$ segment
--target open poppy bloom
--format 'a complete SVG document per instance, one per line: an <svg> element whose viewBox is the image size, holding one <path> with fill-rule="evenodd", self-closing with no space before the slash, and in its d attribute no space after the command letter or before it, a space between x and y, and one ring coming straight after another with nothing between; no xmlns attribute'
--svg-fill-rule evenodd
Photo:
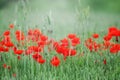
<svg viewBox="0 0 120 80"><path fill-rule="evenodd" d="M68 37L70 39L72 39L76 37L76 34L69 34Z"/></svg>
<svg viewBox="0 0 120 80"><path fill-rule="evenodd" d="M46 60L44 59L43 58L39 53L36 53L32 55L33 59L39 63L42 64L44 64Z"/></svg>
<svg viewBox="0 0 120 80"><path fill-rule="evenodd" d="M16 50L15 49L14 54L20 55L25 51L21 50Z"/></svg>
<svg viewBox="0 0 120 80"><path fill-rule="evenodd" d="M5 36L6 36L10 35L10 31L8 30L7 30L2 34Z"/></svg>
<svg viewBox="0 0 120 80"><path fill-rule="evenodd" d="M44 64L46 60L42 58L38 58L37 61L38 63L43 64Z"/></svg>
<svg viewBox="0 0 120 80"><path fill-rule="evenodd" d="M56 56L55 56L51 59L51 63L50 61L51 65L52 65L56 67L58 67L60 65L60 61L58 57Z"/></svg>
<svg viewBox="0 0 120 80"><path fill-rule="evenodd" d="M99 36L100 35L96 34L91 35L94 37L92 38L99 38Z"/></svg>
<svg viewBox="0 0 120 80"><path fill-rule="evenodd" d="M76 45L80 44L80 38L74 37L76 38L74 38L71 40L72 44L72 46L76 46Z"/></svg>

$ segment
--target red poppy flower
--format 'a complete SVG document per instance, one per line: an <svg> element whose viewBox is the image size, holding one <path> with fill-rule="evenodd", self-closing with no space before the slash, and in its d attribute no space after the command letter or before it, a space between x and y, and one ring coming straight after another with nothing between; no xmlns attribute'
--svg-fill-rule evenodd
<svg viewBox="0 0 120 80"><path fill-rule="evenodd" d="M12 50L15 51L17 50L17 47L14 46Z"/></svg>
<svg viewBox="0 0 120 80"><path fill-rule="evenodd" d="M8 47L13 47L15 45L13 43L9 41L10 42L5 42L5 46Z"/></svg>
<svg viewBox="0 0 120 80"><path fill-rule="evenodd" d="M29 29L28 31L28 35L31 36L33 35L33 30Z"/></svg>
<svg viewBox="0 0 120 80"><path fill-rule="evenodd" d="M93 48L91 44L88 48L89 48L90 52L94 51L93 50Z"/></svg>
<svg viewBox="0 0 120 80"><path fill-rule="evenodd" d="M0 52L3 52L4 51L4 47L2 46L0 46Z"/></svg>
<svg viewBox="0 0 120 80"><path fill-rule="evenodd" d="M63 52L64 48L65 47L59 46L56 48L56 52L60 54Z"/></svg>
<svg viewBox="0 0 120 80"><path fill-rule="evenodd" d="M9 36L5 36L3 40L5 42L11 42L11 37Z"/></svg>
<svg viewBox="0 0 120 80"><path fill-rule="evenodd" d="M110 52L113 54L114 54L118 53L119 49L119 44L115 44L110 48Z"/></svg>
<svg viewBox="0 0 120 80"><path fill-rule="evenodd" d="M64 38L65 39L61 40L62 44L61 42L61 46L68 47L69 46L69 42L68 39Z"/></svg>
<svg viewBox="0 0 120 80"><path fill-rule="evenodd" d="M111 34L111 36L119 36L119 31L116 27L112 26L114 27L110 27L109 30L109 34Z"/></svg>
<svg viewBox="0 0 120 80"><path fill-rule="evenodd" d="M44 41L39 41L38 44L38 46L42 46L46 45L46 42Z"/></svg>
<svg viewBox="0 0 120 80"><path fill-rule="evenodd" d="M106 36L104 36L104 40L106 41L110 41L112 38L113 37L109 34Z"/></svg>
<svg viewBox="0 0 120 80"><path fill-rule="evenodd" d="M39 58L39 59L43 57L38 53L36 53L32 55L32 58L36 60Z"/></svg>
<svg viewBox="0 0 120 80"><path fill-rule="evenodd" d="M63 48L62 53L64 57L70 56L70 49L66 48Z"/></svg>
<svg viewBox="0 0 120 80"><path fill-rule="evenodd" d="M15 28L14 27L14 24L10 24L9 27L11 29Z"/></svg>
<svg viewBox="0 0 120 80"><path fill-rule="evenodd" d="M10 31L8 30L7 30L2 34L5 36L6 36L10 35Z"/></svg>
<svg viewBox="0 0 120 80"><path fill-rule="evenodd" d="M5 52L9 52L9 48L7 47L5 48L3 48L4 53Z"/></svg>
<svg viewBox="0 0 120 80"><path fill-rule="evenodd" d="M25 38L24 33L22 31L18 30L17 29L15 33L16 37L16 38L18 41L26 39Z"/></svg>
<svg viewBox="0 0 120 80"><path fill-rule="evenodd" d="M21 58L21 56L17 56L17 59L20 60Z"/></svg>
<svg viewBox="0 0 120 80"><path fill-rule="evenodd" d="M33 31L33 35L37 37L43 34L42 33L39 29L34 29Z"/></svg>
<svg viewBox="0 0 120 80"><path fill-rule="evenodd" d="M109 48L111 45L112 44L108 41L104 41L103 46L104 44L105 48Z"/></svg>
<svg viewBox="0 0 120 80"><path fill-rule="evenodd" d="M92 34L93 38L99 38L99 34L93 34L93 36Z"/></svg>
<svg viewBox="0 0 120 80"><path fill-rule="evenodd" d="M60 41L63 43L68 43L68 39L66 38L65 38Z"/></svg>
<svg viewBox="0 0 120 80"><path fill-rule="evenodd" d="M57 42L53 42L53 47L55 50L58 46L59 48L59 43Z"/></svg>
<svg viewBox="0 0 120 80"><path fill-rule="evenodd" d="M29 49L25 51L26 56L27 55L29 55L34 51Z"/></svg>
<svg viewBox="0 0 120 80"><path fill-rule="evenodd" d="M77 52L75 51L77 50L70 49L70 56L75 56Z"/></svg>
<svg viewBox="0 0 120 80"><path fill-rule="evenodd" d="M45 59L39 58L37 60L38 63L43 64L45 63Z"/></svg>
<svg viewBox="0 0 120 80"><path fill-rule="evenodd" d="M80 38L74 37L76 38L73 38L71 42L72 42L72 46L76 46L76 45L80 44Z"/></svg>
<svg viewBox="0 0 120 80"><path fill-rule="evenodd" d="M66 47L70 46L69 45L68 43L61 43L61 46Z"/></svg>
<svg viewBox="0 0 120 80"><path fill-rule="evenodd" d="M42 41L45 41L49 38L47 36L43 35L40 37Z"/></svg>
<svg viewBox="0 0 120 80"><path fill-rule="evenodd" d="M108 64L107 63L106 59L104 59L103 62L104 65Z"/></svg>
<svg viewBox="0 0 120 80"><path fill-rule="evenodd" d="M18 55L20 55L25 51L21 50L15 50L14 53Z"/></svg>
<svg viewBox="0 0 120 80"><path fill-rule="evenodd" d="M42 64L44 64L46 60L42 58L42 56L38 53L36 53L32 55L33 59L39 63Z"/></svg>
<svg viewBox="0 0 120 80"><path fill-rule="evenodd" d="M56 67L58 67L60 65L60 61L58 57L56 56L55 56L51 59L51 63L50 61L51 65L52 65Z"/></svg>
<svg viewBox="0 0 120 80"><path fill-rule="evenodd" d="M119 38L120 36L120 29L118 32Z"/></svg>
<svg viewBox="0 0 120 80"><path fill-rule="evenodd" d="M69 34L68 37L70 39L72 39L76 37L76 34Z"/></svg>
<svg viewBox="0 0 120 80"><path fill-rule="evenodd" d="M34 52L41 52L42 51L41 47L35 46L33 48Z"/></svg>
<svg viewBox="0 0 120 80"><path fill-rule="evenodd" d="M108 29L110 33L114 31L115 31L119 30L114 26L113 26Z"/></svg>
<svg viewBox="0 0 120 80"><path fill-rule="evenodd" d="M7 65L5 64L3 64L3 68L7 68Z"/></svg>

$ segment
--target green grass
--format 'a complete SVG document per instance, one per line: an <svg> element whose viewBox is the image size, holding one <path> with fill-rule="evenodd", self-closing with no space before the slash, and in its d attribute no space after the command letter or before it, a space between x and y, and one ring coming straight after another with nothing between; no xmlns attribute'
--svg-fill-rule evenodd
<svg viewBox="0 0 120 80"><path fill-rule="evenodd" d="M68 33L79 33L78 36L80 36L81 40L80 48L78 48L79 54L84 51L84 56L80 57L81 56L69 57L68 57L66 61L62 61L62 56L59 55L60 60L61 58L61 63L59 67L54 67L50 65L50 60L55 53L53 51L50 56L49 54L51 54L47 52L45 56L45 53L44 56L47 60L45 64L41 65L36 62L30 57L32 56L22 56L22 59L19 61L17 60L16 55L15 56L11 50L9 53L0 53L1 56L2 54L2 60L0 60L0 80L119 80L120 78L120 61L119 56L120 58L120 51L117 55L113 55L108 52L110 51L107 51L103 52L104 56L100 56L98 52L96 52L90 53L83 44L84 44L84 40L88 38L94 33L99 33L102 38L107 32L106 33L107 29L109 26L115 25L119 28L120 24L119 21L120 17L119 15L107 14L98 13L90 12L89 14L89 18L84 21L81 21L81 20L77 18L82 16L78 15L76 17L76 13L74 9L74 8L70 6L67 1L62 0L57 2L57 3L53 2L51 6L48 6L51 1L48 1L49 3L43 2L43 5L42 2L40 8L37 0L35 2L31 1L26 5L21 7L21 3L20 2L16 3L13 2L12 4L5 8L0 10L0 34L1 34L7 29L9 24L12 23L16 23L16 29L21 29L25 31L30 28L33 27L37 27L44 31L44 33L57 40L58 40L65 37ZM5 69L1 66L5 63L11 66L11 70ZM51 29L52 27L53 33L54 34L51 34L47 33L45 29ZM107 61L107 65L102 64L105 57ZM17 77L12 77L13 73L15 73ZM50 22L49 23L48 17L50 18ZM95 61L99 61L96 64ZM52 14L52 16L49 15ZM52 13L49 12L51 11Z"/></svg>
<svg viewBox="0 0 120 80"><path fill-rule="evenodd" d="M103 80L118 80L120 77L120 70L119 65L120 67L119 60L120 55L113 55L108 53L108 51L106 52L104 52L104 56L101 56L97 53L89 53L89 51L85 51L85 55L82 57L77 57L79 56L74 57L70 57L65 61L67 62L61 61L61 65L58 67L57 68L50 65L48 60L45 64L42 65L37 63L32 59L27 56L23 56L21 60L19 62L16 58L15 55L10 55L13 53L2 53L5 54L1 57L3 57L3 61L1 61L1 65L4 63L5 63L12 66L10 70L4 69L1 67L0 72L0 79L3 80L11 80L9 79L16 80L50 80L84 80ZM103 59L105 58L107 59L107 63L105 66L103 63ZM13 72L14 73L16 73L16 78L12 77ZM99 62L95 63L96 59ZM46 59L49 60L50 56Z"/></svg>

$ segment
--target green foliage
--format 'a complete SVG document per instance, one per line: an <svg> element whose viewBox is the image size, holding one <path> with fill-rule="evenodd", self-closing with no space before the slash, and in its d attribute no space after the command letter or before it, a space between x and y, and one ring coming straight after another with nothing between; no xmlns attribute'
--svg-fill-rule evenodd
<svg viewBox="0 0 120 80"><path fill-rule="evenodd" d="M91 9L95 10L99 10L107 12L118 13L120 13L120 0L85 0L85 1L89 6L90 4Z"/></svg>

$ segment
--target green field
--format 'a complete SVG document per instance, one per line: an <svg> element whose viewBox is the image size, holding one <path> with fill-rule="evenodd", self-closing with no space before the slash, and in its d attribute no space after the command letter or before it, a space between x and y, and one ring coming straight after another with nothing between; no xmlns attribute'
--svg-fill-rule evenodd
<svg viewBox="0 0 120 80"><path fill-rule="evenodd" d="M36 28L41 30L43 34L54 40L59 41L64 38L69 34L71 33L75 33L80 39L80 43L75 49L77 50L77 54L74 56L70 56L64 61L62 55L56 53L54 50L50 52L45 48L45 52L43 53L42 54L46 61L44 64L40 64L35 61L32 57L31 55L25 56L24 54L20 55L22 59L18 60L11 47L9 52L4 52L0 51L0 80L119 80L120 78L120 49L117 54L111 54L109 50L109 49L104 51L90 52L84 44L86 39L90 38L94 33L98 33L99 35L99 39L95 39L95 41L102 44L104 35L106 35L108 31L108 28L112 26L116 26L120 31L120 17L119 13L113 13L101 11L102 9L99 11L93 9L94 6L89 6L75 1L69 0L17 0L13 0L6 2L5 6L2 5L2 0L1 0L0 9L0 47L2 46L1 43L3 36L4 31L8 30L8 28L11 23L14 24L14 28L11 32L11 39L16 46L20 49L24 49L24 50L28 47L20 45L15 38L15 34L13 33L17 30L20 30L24 32L25 35L29 29L34 29ZM59 66L57 67L51 66L50 61L53 56L58 56L60 60L61 61ZM2 64L6 64L11 67L10 69L4 68ZM36 44L31 42L27 46ZM119 38L118 44L120 44L120 35ZM114 10L112 10L117 12L118 9ZM105 65L104 60L106 60L106 64ZM115 42L113 39L111 42ZM82 56L83 52L85 54ZM99 54L102 53L102 56ZM86 0L86 2L88 1L90 0ZM25 43L27 44L27 40Z"/></svg>

